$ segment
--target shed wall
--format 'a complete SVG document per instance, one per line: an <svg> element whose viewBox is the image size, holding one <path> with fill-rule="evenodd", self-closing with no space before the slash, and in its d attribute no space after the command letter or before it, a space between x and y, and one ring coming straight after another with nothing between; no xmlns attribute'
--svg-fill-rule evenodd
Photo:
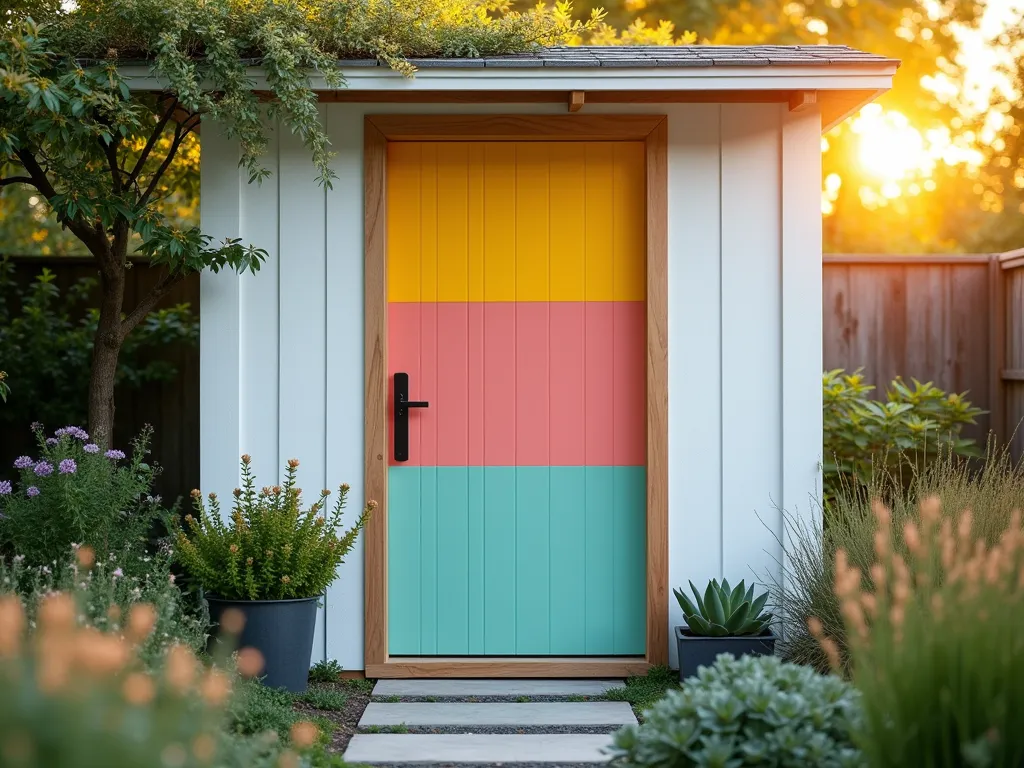
<svg viewBox="0 0 1024 768"><path fill-rule="evenodd" d="M781 576L782 509L811 516L821 450L821 342L820 119L816 110L791 113L781 104L668 104L664 105L587 105L587 113L666 113L669 121L669 420L670 587L720 577L763 581ZM395 113L564 113L565 105L334 104L319 107L334 149L337 178L330 192L319 187L301 141L286 131L272 138L265 163L274 174L261 186L249 185L237 166L238 146L204 126L202 166L202 218L204 230L217 237L240 237L268 250L269 260L257 277L203 273L201 363L202 487L226 498L238 480L237 457L250 452L260 485L275 482L285 459L299 457L301 483L309 492L350 482L352 515L363 504L363 115ZM349 670L363 667L363 559L359 545L330 589L318 622L313 659L334 658ZM679 610L671 597L671 625L679 623Z"/></svg>

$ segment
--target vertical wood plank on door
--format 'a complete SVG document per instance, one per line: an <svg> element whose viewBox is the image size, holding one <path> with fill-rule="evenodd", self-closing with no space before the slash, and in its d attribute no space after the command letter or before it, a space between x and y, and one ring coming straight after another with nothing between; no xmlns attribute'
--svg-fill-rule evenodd
<svg viewBox="0 0 1024 768"><path fill-rule="evenodd" d="M515 373L515 442L517 466L536 465L546 466L550 464L550 404L549 346L550 338L549 304L545 302L516 302Z"/></svg>
<svg viewBox="0 0 1024 768"><path fill-rule="evenodd" d="M722 455L730 459L723 467L723 500L724 576L736 580L769 572L782 553L769 531L782 530L774 523L781 491L781 461L777 451L769 462L761 448L781 445L781 379L778 363L781 353L781 298L780 208L778 194L764 194L764 190L780 190L780 106L775 104L728 104L722 106L722 199L728 203L722 208ZM750 379L750 371L758 372L753 386ZM755 324L748 321L749 317L764 318ZM764 529L764 537L750 533Z"/></svg>
<svg viewBox="0 0 1024 768"><path fill-rule="evenodd" d="M469 466L468 470L467 559L468 583L468 654L479 655L486 652L485 635L485 619L487 608L487 598L485 584L485 524L484 520L485 498L484 494L485 468L481 466Z"/></svg>
<svg viewBox="0 0 1024 768"><path fill-rule="evenodd" d="M517 466L516 471L516 653L520 655L542 655L550 653L550 527L549 516L551 467L545 466Z"/></svg>
<svg viewBox="0 0 1024 768"><path fill-rule="evenodd" d="M607 466L586 466L584 471L585 483L585 560L586 588L584 601L586 617L586 646L585 653L593 655L609 655L614 653L614 610L615 578L613 565L615 548L614 527L614 479L612 469Z"/></svg>
<svg viewBox="0 0 1024 768"><path fill-rule="evenodd" d="M585 146L580 143L565 143L550 149L550 199L552 203L552 211L549 236L551 257L550 280L550 298L552 302L582 302L585 296L586 240L584 234L586 230L586 177L580 170L585 167Z"/></svg>
<svg viewBox="0 0 1024 768"><path fill-rule="evenodd" d="M589 302L615 300L612 282L614 271L614 157L611 143L584 143L586 161L585 170L586 189L585 198L585 217L586 225L584 237L586 255L585 278L585 299Z"/></svg>
<svg viewBox="0 0 1024 768"><path fill-rule="evenodd" d="M586 653L587 626L586 621L586 601L587 585L585 532L587 520L585 467L578 464L574 466L554 466L551 471L550 484L550 653L557 655L580 655Z"/></svg>
<svg viewBox="0 0 1024 768"><path fill-rule="evenodd" d="M646 583L646 528L644 524L646 505L646 472L643 466L616 466L611 468L612 474L614 518L612 524L614 548L612 554L613 593L612 598L613 625L612 648L616 655L641 655L645 653Z"/></svg>
<svg viewBox="0 0 1024 768"><path fill-rule="evenodd" d="M326 192L316 179L317 173L299 136L283 131L280 136L280 185L289 193L280 197L279 219L289 222L291 237L280 241L280 321L282 332L280 356L279 405L280 414L279 455L286 459L297 458L302 462L299 477L308 494L313 495L326 484ZM318 612L313 658L317 660L324 656L324 619L322 606ZM325 106L319 105L321 124Z"/></svg>
<svg viewBox="0 0 1024 768"><path fill-rule="evenodd" d="M389 507L387 520L388 528L388 652L397 655L418 655L422 646L419 632L423 602L417 586L420 582L421 561L420 540L420 467L415 466L389 467L388 474L388 491Z"/></svg>
<svg viewBox="0 0 1024 768"><path fill-rule="evenodd" d="M579 301L571 302L552 302L550 309L550 415L549 430L550 460L553 466L580 466L586 463L586 434L584 341L585 337L585 304Z"/></svg>
<svg viewBox="0 0 1024 768"><path fill-rule="evenodd" d="M515 298L517 302L543 302L550 300L549 249L548 233L551 210L549 196L549 168L548 164L549 144L540 143L517 143L515 172L516 196L515 221L516 225Z"/></svg>
<svg viewBox="0 0 1024 768"><path fill-rule="evenodd" d="M386 192L388 216L386 226L387 248L387 295L390 302L421 302L421 195L422 144L416 143L389 142L387 146L388 163Z"/></svg>
<svg viewBox="0 0 1024 768"><path fill-rule="evenodd" d="M516 147L514 143L489 142L484 144L483 198L484 260L483 274L484 288L484 301L516 301L517 206L518 200L516 189Z"/></svg>
<svg viewBox="0 0 1024 768"><path fill-rule="evenodd" d="M443 466L437 468L437 652L441 655L464 655L469 653L469 509L470 501L469 470L468 466Z"/></svg>
<svg viewBox="0 0 1024 768"><path fill-rule="evenodd" d="M437 165L438 144L422 143L421 148L420 187L420 302L438 302L438 228Z"/></svg>
<svg viewBox="0 0 1024 768"><path fill-rule="evenodd" d="M516 546L517 484L515 466L484 466L483 471L484 547L484 653L491 655L513 655L517 652L516 601L517 573Z"/></svg>
<svg viewBox="0 0 1024 768"><path fill-rule="evenodd" d="M468 144L464 142L443 142L436 145L437 159L437 186L438 280L437 301L442 302L465 302L469 300L468 243Z"/></svg>
<svg viewBox="0 0 1024 768"><path fill-rule="evenodd" d="M438 654L438 510L437 506L438 496L438 468L434 466L421 466L420 471L420 482L418 502L419 511L420 551L420 569L418 582L421 606L420 611L420 653L428 655Z"/></svg>
<svg viewBox="0 0 1024 768"><path fill-rule="evenodd" d="M473 302L480 302L484 300L484 255L485 251L484 224L484 145L479 142L470 142L467 148L467 261L468 301Z"/></svg>
<svg viewBox="0 0 1024 768"><path fill-rule="evenodd" d="M645 145L641 142L621 142L613 144L613 277L613 295L611 299L615 301L642 301L645 295L646 270L641 266L645 264L646 225L645 164Z"/></svg>

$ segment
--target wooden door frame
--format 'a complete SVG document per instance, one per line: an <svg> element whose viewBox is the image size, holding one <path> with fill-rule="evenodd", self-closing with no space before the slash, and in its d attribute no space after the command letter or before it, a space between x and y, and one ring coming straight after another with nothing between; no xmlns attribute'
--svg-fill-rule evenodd
<svg viewBox="0 0 1024 768"><path fill-rule="evenodd" d="M379 502L365 530L365 673L368 678L422 677L615 677L638 673L668 661L668 518L667 219L667 119L665 115L377 115L364 118L365 360L365 497ZM388 141L475 141L645 141L646 164L646 349L647 445L646 654L639 657L391 657L388 652L387 621L388 571L387 502L388 443L387 436L387 361L386 164Z"/></svg>

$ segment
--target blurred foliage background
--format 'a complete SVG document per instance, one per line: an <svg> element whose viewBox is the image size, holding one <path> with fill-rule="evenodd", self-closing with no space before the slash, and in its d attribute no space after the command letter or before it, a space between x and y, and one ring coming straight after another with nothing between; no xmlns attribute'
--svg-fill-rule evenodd
<svg viewBox="0 0 1024 768"><path fill-rule="evenodd" d="M578 19L589 18L595 9L604 8L604 22L576 44L845 44L902 60L892 91L823 138L822 204L825 252L866 253L989 252L1024 247L1024 142L1020 139L1024 113L1024 0L638 0L576 0L570 13ZM67 235L46 215L45 202L18 185L0 190L0 253L80 254L76 239ZM198 138L188 149L164 193L165 212L190 225L198 220ZM492 13L515 13L535 5L537 0L487 0ZM27 5L44 15L58 0L9 0L15 9Z"/></svg>

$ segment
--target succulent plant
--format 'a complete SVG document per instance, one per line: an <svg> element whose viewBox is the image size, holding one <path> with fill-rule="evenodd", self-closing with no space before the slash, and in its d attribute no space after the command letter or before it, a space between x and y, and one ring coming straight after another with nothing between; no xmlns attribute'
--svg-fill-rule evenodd
<svg viewBox="0 0 1024 768"><path fill-rule="evenodd" d="M714 637L759 635L769 626L772 614L762 612L768 597L767 591L755 598L753 584L747 590L743 580L734 588L730 587L728 580L723 579L721 585L714 579L707 585L703 598L691 581L689 584L697 603L692 602L684 592L677 588L673 590L690 631L693 635Z"/></svg>

